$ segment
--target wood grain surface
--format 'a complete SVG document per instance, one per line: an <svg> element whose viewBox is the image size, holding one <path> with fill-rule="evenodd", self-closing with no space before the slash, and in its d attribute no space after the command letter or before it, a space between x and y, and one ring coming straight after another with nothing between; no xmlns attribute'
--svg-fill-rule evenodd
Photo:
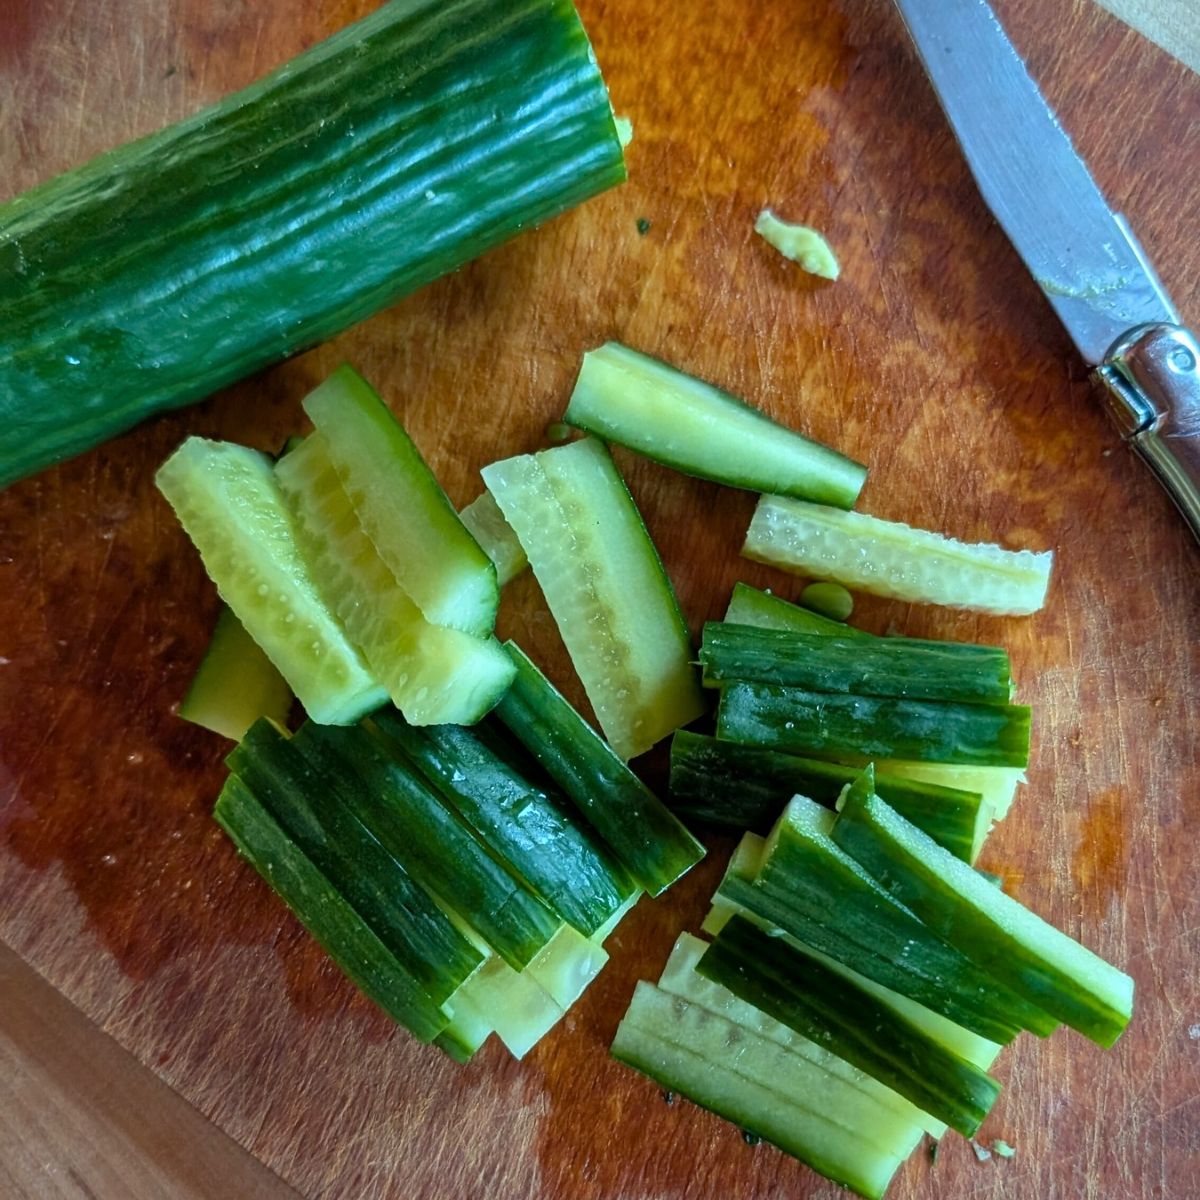
<svg viewBox="0 0 1200 1200"><path fill-rule="evenodd" d="M630 184L503 248L326 346L0 494L0 938L219 1126L307 1197L702 1200L833 1197L837 1190L767 1146L747 1147L736 1129L660 1092L605 1054L637 977L656 976L679 929L696 929L730 843L659 902L643 901L611 941L612 963L563 1025L519 1065L492 1044L465 1070L412 1043L342 981L210 821L225 745L171 714L206 642L216 598L152 482L152 470L189 431L275 448L300 425L300 396L342 359L354 361L382 388L459 503L477 494L482 464L535 447L563 408L582 350L614 335L721 384L872 466L862 508L962 536L1058 552L1050 605L1033 619L998 620L864 601L866 626L1005 643L1037 722L1031 782L983 858L1016 896L1134 974L1139 992L1134 1025L1110 1053L1068 1033L1017 1042L998 1066L1006 1088L981 1136L1009 1140L1017 1157L978 1164L962 1139L947 1139L934 1166L919 1154L901 1171L893 1197L1188 1200L1200 1193L1200 807L1200 555L1162 493L1113 436L1066 337L979 199L891 6L882 0L716 0L688 7L663 0L580 0L617 108L635 120ZM0 0L0 188L14 192L241 85L374 6L364 0ZM1193 187L1200 150L1200 80L1091 4L1004 0L997 8L1115 205L1128 215L1186 317L1200 322L1200 241ZM619 454L694 627L721 611L736 578L789 591L792 581L737 557L753 500ZM826 231L844 263L837 285L810 281L750 233L762 205ZM526 577L506 591L501 624L579 696L537 585Z"/></svg>

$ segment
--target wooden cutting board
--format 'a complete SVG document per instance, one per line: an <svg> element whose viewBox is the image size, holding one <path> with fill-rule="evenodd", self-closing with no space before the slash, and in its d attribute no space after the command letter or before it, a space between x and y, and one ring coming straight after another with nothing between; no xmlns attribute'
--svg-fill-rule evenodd
<svg viewBox="0 0 1200 1200"><path fill-rule="evenodd" d="M209 820L226 745L171 714L202 651L216 606L195 556L151 484L153 469L189 431L275 448L300 425L300 396L342 359L356 362L388 396L458 503L474 497L482 464L536 447L563 408L582 350L612 336L670 359L872 465L864 509L965 537L1057 551L1051 603L1037 617L1001 621L864 600L859 615L869 628L1002 642L1037 721L1031 781L983 860L1017 897L1135 974L1140 996L1134 1025L1109 1054L1070 1033L1020 1041L999 1063L1005 1090L982 1134L1016 1146L1016 1159L978 1163L962 1139L947 1138L935 1166L919 1154L902 1170L893 1197L1193 1198L1200 1189L1199 849L1200 553L1148 475L1116 441L1066 337L979 199L891 6L883 0L580 1L618 109L635 120L630 184L500 250L323 348L0 494L0 935L78 1006L245 1147L308 1197L662 1200L835 1196L833 1186L611 1061L605 1051L638 977L655 977L678 930L698 927L730 842L663 900L642 903L610 943L613 962L561 1028L518 1065L492 1044L465 1070L410 1042L338 976ZM5 0L0 25L0 187L13 193L240 86L374 6L364 0ZM1200 80L1092 5L1007 0L999 12L1116 206L1128 215L1185 315L1200 322L1200 236L1192 187L1200 150ZM694 626L720 613L737 578L789 592L794 582L737 557L753 499L619 455ZM750 233L763 204L827 231L845 266L836 286L810 281ZM502 626L579 695L538 588L526 577L506 593Z"/></svg>

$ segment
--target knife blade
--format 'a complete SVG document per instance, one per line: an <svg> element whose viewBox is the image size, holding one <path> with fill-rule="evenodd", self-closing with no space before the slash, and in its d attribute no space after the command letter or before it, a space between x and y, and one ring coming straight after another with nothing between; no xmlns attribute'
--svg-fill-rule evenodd
<svg viewBox="0 0 1200 1200"><path fill-rule="evenodd" d="M1167 489L1200 540L1200 344L1180 323L1179 315L1127 222L1112 210L985 0L895 0L984 198L1084 358L1095 367L1117 426Z"/></svg>

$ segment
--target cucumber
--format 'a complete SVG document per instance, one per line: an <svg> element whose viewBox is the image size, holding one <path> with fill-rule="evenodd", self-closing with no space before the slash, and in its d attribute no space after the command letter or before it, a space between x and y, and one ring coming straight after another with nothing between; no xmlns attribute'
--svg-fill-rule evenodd
<svg viewBox="0 0 1200 1200"><path fill-rule="evenodd" d="M606 923L637 888L626 872L592 833L575 820L570 805L560 797L542 792L522 778L466 729L456 726L434 726L418 731L394 713L382 709L372 722L468 825L491 854L518 876L563 920L589 937Z"/></svg>
<svg viewBox="0 0 1200 1200"><path fill-rule="evenodd" d="M0 486L88 448L160 410L188 403L334 335L508 238L625 179L623 155L608 97L585 34L570 0L394 0L247 89L170 128L103 156L0 207Z"/></svg>
<svg viewBox="0 0 1200 1200"><path fill-rule="evenodd" d="M658 983L659 989L724 1018L754 1034L780 1046L825 1071L821 1112L850 1128L865 1129L868 1138L887 1152L905 1159L924 1135L923 1114L910 1102L861 1071L696 972L695 968L708 944L684 932L677 940ZM807 1099L798 1096L798 1102L804 1104Z"/></svg>
<svg viewBox="0 0 1200 1200"><path fill-rule="evenodd" d="M326 436L318 431L276 465L277 478L296 516L301 545L326 598L398 708L415 724L472 723L493 707L515 673L507 656L494 638L482 638L429 622L379 555L373 541L368 537L330 460Z"/></svg>
<svg viewBox="0 0 1200 1200"><path fill-rule="evenodd" d="M264 719L256 724L226 760L231 770L243 779L281 829L316 866L437 1004L442 1004L479 968L486 956L458 928L438 904L380 844L369 826L330 790L280 730Z"/></svg>
<svg viewBox="0 0 1200 1200"><path fill-rule="evenodd" d="M861 772L858 767L804 758L679 730L671 743L669 793L674 811L690 819L721 827L765 833L774 825L788 800L798 793L832 809L843 791ZM876 775L876 789L894 808L957 856L972 862L981 804L980 794L882 773Z"/></svg>
<svg viewBox="0 0 1200 1200"><path fill-rule="evenodd" d="M975 1066L956 1055L839 973L833 972L794 943L788 943L735 914L699 960L697 971L801 1034L816 1041L911 1101L914 1105L968 1136L974 1135L1000 1092L1000 1084Z"/></svg>
<svg viewBox="0 0 1200 1200"><path fill-rule="evenodd" d="M868 1130L850 1128L808 1105L823 1095L829 1076L818 1066L790 1054L777 1045L710 1011L640 980L611 1047L614 1057L654 1079L660 1086L683 1095L752 1134L759 1136L843 1186L871 1200L880 1200L901 1161L897 1155L887 1153L872 1141Z"/></svg>
<svg viewBox="0 0 1200 1200"><path fill-rule="evenodd" d="M493 956L456 994L452 1010L469 1014L476 1020L486 1022L511 1054L519 1061L565 1016L565 1010L525 971L517 971L500 959Z"/></svg>
<svg viewBox="0 0 1200 1200"><path fill-rule="evenodd" d="M611 916L608 921L591 935L591 939L595 944L603 946L625 917L637 904L644 893L640 889L634 891Z"/></svg>
<svg viewBox="0 0 1200 1200"><path fill-rule="evenodd" d="M742 582L736 582L724 619L728 623L772 629L811 633L826 633L836 636L866 639L873 635L789 602L769 592L754 588Z"/></svg>
<svg viewBox="0 0 1200 1200"><path fill-rule="evenodd" d="M493 564L496 572L498 586L503 587L527 569L528 560L517 536L509 525L491 493L485 489L483 493L459 512L460 520Z"/></svg>
<svg viewBox="0 0 1200 1200"><path fill-rule="evenodd" d="M1131 1019L1134 986L1131 978L1019 904L970 868L949 855L867 789L849 792L832 833L833 839L934 932L1028 1000L1103 1046L1112 1045Z"/></svg>
<svg viewBox="0 0 1200 1200"><path fill-rule="evenodd" d="M738 679L794 686L813 691L983 704L1008 704L1013 697L1010 656L1003 649L973 644L896 637L866 639L821 633L788 632L710 621L704 626L700 656L704 684L711 686Z"/></svg>
<svg viewBox="0 0 1200 1200"><path fill-rule="evenodd" d="M372 387L351 366L343 365L305 399L302 405L322 438L322 447L363 532L386 568L429 624L456 629L481 639L492 634L500 595L495 567L468 531L406 431Z"/></svg>
<svg viewBox="0 0 1200 1200"><path fill-rule="evenodd" d="M241 852L358 989L422 1042L430 1043L446 1029L449 1019L316 867L281 830L242 780L232 774L227 780L216 803L214 816Z"/></svg>
<svg viewBox="0 0 1200 1200"><path fill-rule="evenodd" d="M603 444L587 438L531 456L521 456L490 465L482 473L490 491L520 539L607 739L621 758L628 760L703 713L704 704L693 666L689 636L669 580L633 500Z"/></svg>
<svg viewBox="0 0 1200 1200"><path fill-rule="evenodd" d="M381 733L363 728L334 730L309 723L299 730L292 742L321 780L374 834L383 847L446 910L474 929L492 950L518 971L527 966L559 930L562 923L528 888L490 855L472 832L414 770L401 759Z"/></svg>
<svg viewBox="0 0 1200 1200"><path fill-rule="evenodd" d="M442 1008L449 1022L445 1029L433 1043L457 1063L464 1064L470 1061L494 1031L492 1024L471 1005L460 1002L456 1005L453 1000L443 1004Z"/></svg>
<svg viewBox="0 0 1200 1200"><path fill-rule="evenodd" d="M191 437L160 467L155 481L199 551L206 570L226 604L280 672L313 721L347 725L385 701L386 697L323 600L297 543L295 524L277 485L269 458L245 447Z"/></svg>
<svg viewBox="0 0 1200 1200"><path fill-rule="evenodd" d="M551 999L565 1011L569 1010L593 981L607 962L609 956L600 945L569 925L564 925L541 952L532 960L524 973L542 988Z"/></svg>
<svg viewBox="0 0 1200 1200"><path fill-rule="evenodd" d="M239 740L256 720L264 716L282 725L287 720L292 704L292 692L276 668L229 608L222 605L207 651L177 712L178 716L235 741Z"/></svg>
<svg viewBox="0 0 1200 1200"><path fill-rule="evenodd" d="M1024 615L1038 611L1045 602L1053 560L1053 553L1014 552L992 545L966 544L934 533L856 513L782 497L762 495L751 522L742 552L748 558L799 574L832 580L865 592L918 603L927 603L1001 614Z"/></svg>
<svg viewBox="0 0 1200 1200"><path fill-rule="evenodd" d="M995 766L1027 766L1029 754L1030 710L1027 706L963 704L815 692L779 685L736 681L723 688L718 712L717 737L786 752L840 758L844 755Z"/></svg>
<svg viewBox="0 0 1200 1200"><path fill-rule="evenodd" d="M610 442L622 445L692 476L750 490L804 498L845 508L852 507L866 479L866 467L785 427L731 395L655 359L613 341L586 353L565 417L566 422Z"/></svg>
<svg viewBox="0 0 1200 1200"><path fill-rule="evenodd" d="M504 644L516 667L515 681L496 708L496 715L535 758L605 842L641 888L653 896L660 894L704 856L704 848L577 712L513 641Z"/></svg>

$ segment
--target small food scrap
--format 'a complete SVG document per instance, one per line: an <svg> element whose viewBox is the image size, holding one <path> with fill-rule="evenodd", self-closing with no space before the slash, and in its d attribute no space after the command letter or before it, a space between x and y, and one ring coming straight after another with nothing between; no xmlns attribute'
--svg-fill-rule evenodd
<svg viewBox="0 0 1200 1200"><path fill-rule="evenodd" d="M760 1144L762 1140L760 1136L744 1129L742 1135L743 1141L750 1146L756 1146Z"/></svg>
<svg viewBox="0 0 1200 1200"><path fill-rule="evenodd" d="M1007 1159L1014 1157L1017 1150L1002 1139L994 1139L992 1143L991 1149L994 1154L1002 1158Z"/></svg>
<svg viewBox="0 0 1200 1200"><path fill-rule="evenodd" d="M940 1142L936 1139L930 1139L927 1145L929 1160L931 1165L935 1164L938 1158Z"/></svg>
<svg viewBox="0 0 1200 1200"><path fill-rule="evenodd" d="M662 1091L662 1097L665 1103L669 1106L673 1105L675 1101L675 1093L671 1091Z"/></svg>
<svg viewBox="0 0 1200 1200"><path fill-rule="evenodd" d="M803 607L835 621L846 622L853 613L854 603L851 593L839 584L828 582L818 582L806 586L800 594L799 601Z"/></svg>
<svg viewBox="0 0 1200 1200"><path fill-rule="evenodd" d="M637 232L643 237L651 230L652 222L647 217L638 217L636 223Z"/></svg>
<svg viewBox="0 0 1200 1200"><path fill-rule="evenodd" d="M764 209L759 215L755 223L755 231L783 255L796 263L808 273L831 280L836 280L840 272L838 260L826 240L816 231L806 226L788 223L780 219L769 209Z"/></svg>
<svg viewBox="0 0 1200 1200"><path fill-rule="evenodd" d="M570 426L562 422L553 422L546 427L545 434L547 440L553 443L561 443L567 441L571 436L572 430Z"/></svg>
<svg viewBox="0 0 1200 1200"><path fill-rule="evenodd" d="M633 124L630 118L622 116L614 116L614 121L619 141L622 149L626 148L632 141L634 137L634 129Z"/></svg>
<svg viewBox="0 0 1200 1200"><path fill-rule="evenodd" d="M970 1138L969 1143L978 1161L981 1162L989 1161L992 1157L992 1152L974 1138Z"/></svg>

